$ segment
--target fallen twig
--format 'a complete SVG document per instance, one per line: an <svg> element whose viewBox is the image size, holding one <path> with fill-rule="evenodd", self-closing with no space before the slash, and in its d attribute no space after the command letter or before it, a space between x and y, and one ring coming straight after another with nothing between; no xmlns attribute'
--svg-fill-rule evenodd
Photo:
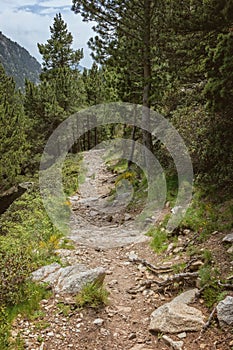
<svg viewBox="0 0 233 350"><path fill-rule="evenodd" d="M214 307L207 321L202 328L200 332L200 333L199 337L194 340L194 342L198 342L201 338L203 334L209 327L215 315L216 311L216 307Z"/></svg>
<svg viewBox="0 0 233 350"><path fill-rule="evenodd" d="M226 284L221 283L221 281L218 281L218 284L219 286L224 288L227 289L233 290L233 284L228 284L230 283Z"/></svg>
<svg viewBox="0 0 233 350"><path fill-rule="evenodd" d="M157 275L160 273L165 273L173 271L171 270L173 269L169 266L156 266L148 262L147 260L136 257L129 260L134 263L138 263L141 264L149 269L149 270Z"/></svg>
<svg viewBox="0 0 233 350"><path fill-rule="evenodd" d="M201 331L201 334L203 334L209 327L213 319L216 312L216 307L214 307L207 321L203 327Z"/></svg>
<svg viewBox="0 0 233 350"><path fill-rule="evenodd" d="M174 274L173 276L169 277L164 281L161 282L157 281L152 281L156 283L161 287L165 287L173 283L174 282L178 282L184 280L188 278L196 278L200 275L199 274L198 272L186 272L184 273Z"/></svg>

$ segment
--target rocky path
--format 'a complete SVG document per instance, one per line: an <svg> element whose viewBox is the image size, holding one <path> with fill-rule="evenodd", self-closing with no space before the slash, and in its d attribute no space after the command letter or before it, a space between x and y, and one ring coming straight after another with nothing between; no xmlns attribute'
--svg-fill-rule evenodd
<svg viewBox="0 0 233 350"><path fill-rule="evenodd" d="M125 212L126 208L126 204L130 198L131 192L118 192L116 198L112 198L109 194L115 181L115 175L106 170L106 166L103 158L104 154L104 150L94 150L84 154L84 166L87 170L85 180L80 186L78 194L70 198L74 214L72 222L72 231L70 238L79 244L82 243L95 248L112 248L126 245L135 242L146 241L145 233L138 229L134 223L133 218L130 214Z"/></svg>
<svg viewBox="0 0 233 350"><path fill-rule="evenodd" d="M137 256L159 266L171 266L183 261L184 257L178 254L172 254L168 251L162 256L157 256L150 248L147 237L134 226L134 213L126 213L120 193L116 201L109 202L108 195L114 183L114 174L108 171L104 163L102 151L92 151L84 154L84 163L87 170L85 182L81 185L77 194L71 198L74 214L72 220L72 229L70 237L75 245L75 250L60 250L58 253L66 264L72 264L82 263L89 268L102 267L106 270L105 285L110 294L108 306L98 309L85 309L79 310L74 306L73 299L69 296L62 296L55 294L50 299L41 301L41 310L36 319L28 320L19 317L16 321L13 336L20 330L26 345L25 349L34 350L66 350L70 349L85 350L159 350L178 349L183 350L210 349L225 350L230 349L230 340L225 343L220 341L226 336L220 331L210 329L196 343L192 342L199 336L198 332L181 332L171 335L172 340L177 343L171 344L162 333L154 334L149 331L151 313L162 305L172 300L181 291L176 289L173 296L169 291L158 291L152 287L152 281L157 277L141 264L132 263L132 256ZM193 305L208 318L208 311L203 305L203 301L196 301ZM186 289L194 288L187 283Z"/></svg>

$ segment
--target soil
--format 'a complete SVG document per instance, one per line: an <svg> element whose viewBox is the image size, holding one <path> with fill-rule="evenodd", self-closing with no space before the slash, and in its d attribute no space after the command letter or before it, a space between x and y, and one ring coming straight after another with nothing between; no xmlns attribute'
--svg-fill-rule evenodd
<svg viewBox="0 0 233 350"><path fill-rule="evenodd" d="M107 270L104 284L109 293L109 301L107 305L97 309L85 308L80 310L76 308L72 296L62 297L54 294L50 299L41 301L41 312L35 320L29 320L19 316L14 324L12 336L20 332L25 342L25 348L32 350L66 350L70 349L85 350L108 350L112 349L123 350L159 350L172 349L164 341L161 334L153 334L149 332L150 315L158 307L171 300L182 291L196 286L196 281L186 281L177 285L173 289L157 290L155 285L147 282L158 278L142 264L132 262L129 258L129 253L134 253L156 266L172 266L180 262L189 261L190 257L182 247L193 238L194 232L186 232L178 237L178 245L182 248L176 253L171 249L159 255L154 252L150 246L150 238L144 235L141 229L138 229L134 219L138 211L126 213L126 208L122 206L121 198L117 200L114 207L106 204L107 196L114 184L115 175L106 169L102 156L102 151L91 151L84 154L84 161L88 169L85 182L81 185L77 194L70 199L73 206L72 230L70 236L75 246L74 250L59 252L65 262L74 263L81 262L90 267L102 266ZM197 332L187 333L184 342L183 350L205 349L210 350L225 350L233 348L233 335L232 330L220 328L215 317L211 325L202 336ZM214 234L204 243L195 243L196 248L212 250L214 259L218 259L218 266L223 275L229 275L233 268L231 260L222 241L224 233L219 232ZM208 320L211 310L206 307L203 299L199 298L192 306L200 309ZM174 340L181 340L175 335L168 335ZM170 209L165 209L161 217Z"/></svg>

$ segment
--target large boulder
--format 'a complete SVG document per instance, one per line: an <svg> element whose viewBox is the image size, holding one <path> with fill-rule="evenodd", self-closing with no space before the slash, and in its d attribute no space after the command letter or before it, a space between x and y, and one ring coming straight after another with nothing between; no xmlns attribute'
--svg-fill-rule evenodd
<svg viewBox="0 0 233 350"><path fill-rule="evenodd" d="M74 295L81 291L83 286L88 283L93 283L97 281L103 281L105 276L105 271L102 267L98 267L93 269L88 269L85 265L81 264L71 265L73 266L62 267L57 263L56 263L43 267L32 273L32 277L33 281L36 281L46 283L53 288L54 291L58 294L69 294Z"/></svg>
<svg viewBox="0 0 233 350"><path fill-rule="evenodd" d="M217 305L217 315L220 326L223 328L226 326L230 326L233 325L233 297L229 296L226 297L226 298Z"/></svg>
<svg viewBox="0 0 233 350"><path fill-rule="evenodd" d="M151 315L151 320L149 328L152 331L160 332L165 333L180 333L186 331L197 331L201 330L204 324L204 317L201 311L193 307L188 306L187 304L193 301L197 290L196 289L183 293L174 299L170 302L163 305L154 311Z"/></svg>

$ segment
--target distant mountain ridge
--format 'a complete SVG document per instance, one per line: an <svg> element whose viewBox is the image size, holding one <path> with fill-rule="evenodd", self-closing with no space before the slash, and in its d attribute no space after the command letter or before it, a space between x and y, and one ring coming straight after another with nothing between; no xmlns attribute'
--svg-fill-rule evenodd
<svg viewBox="0 0 233 350"><path fill-rule="evenodd" d="M26 49L22 47L17 43L8 38L0 31L0 62L3 66L8 76L13 76L17 87L23 89L25 82L25 78L26 78L35 83L39 83L39 76L41 72L41 66L39 62L33 57L30 54Z"/></svg>

